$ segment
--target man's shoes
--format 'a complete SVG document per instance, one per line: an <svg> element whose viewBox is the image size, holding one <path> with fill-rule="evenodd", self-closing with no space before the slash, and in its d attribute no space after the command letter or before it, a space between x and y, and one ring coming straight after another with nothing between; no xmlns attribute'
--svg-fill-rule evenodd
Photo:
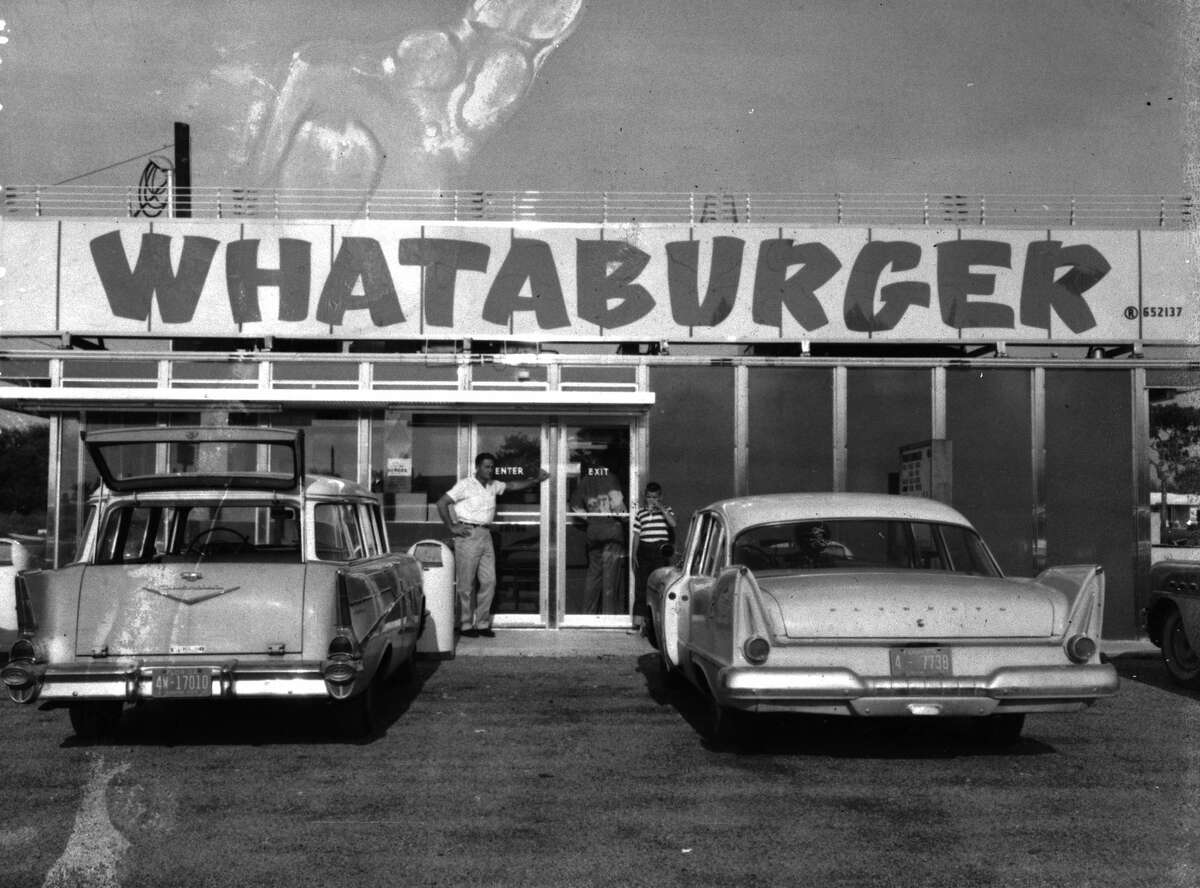
<svg viewBox="0 0 1200 888"><path fill-rule="evenodd" d="M477 634L481 637L488 638L494 638L496 634L490 627L478 630Z"/></svg>
<svg viewBox="0 0 1200 888"><path fill-rule="evenodd" d="M473 628L470 628L461 630L460 635L461 637L472 638L478 637L481 634L480 631Z"/></svg>

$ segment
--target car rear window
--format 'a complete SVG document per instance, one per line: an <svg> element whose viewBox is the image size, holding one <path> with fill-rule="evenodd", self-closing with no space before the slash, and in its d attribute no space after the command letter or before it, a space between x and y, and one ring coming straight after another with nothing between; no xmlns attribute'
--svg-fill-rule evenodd
<svg viewBox="0 0 1200 888"><path fill-rule="evenodd" d="M962 526L924 522L881 519L838 519L825 521L784 522L750 528L738 535L733 548L733 561L756 571L782 570L875 569L942 571L999 577L1000 571L983 542L971 529Z"/></svg>
<svg viewBox="0 0 1200 888"><path fill-rule="evenodd" d="M283 488L292 485L296 471L294 448L290 442L226 441L126 441L93 443L94 452L111 474L113 489L156 488L175 486L195 486L197 482L212 486Z"/></svg>
<svg viewBox="0 0 1200 888"><path fill-rule="evenodd" d="M301 561L299 509L293 506L273 503L201 502L117 504L105 514L98 542L97 562L102 564L184 562L191 560L253 562L297 563Z"/></svg>

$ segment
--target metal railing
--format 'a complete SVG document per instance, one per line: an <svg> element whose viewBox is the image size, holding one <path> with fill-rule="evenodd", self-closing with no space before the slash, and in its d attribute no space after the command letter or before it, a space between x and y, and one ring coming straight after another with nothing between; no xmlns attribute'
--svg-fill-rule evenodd
<svg viewBox="0 0 1200 888"><path fill-rule="evenodd" d="M775 226L897 226L1031 228L1191 228L1196 222L1196 198L1190 195L1004 195L912 193L638 192L415 190L378 190L372 193L331 189L258 189L227 187L194 187L177 196L161 217L186 206L196 218L241 220L260 219L314 220L365 219L463 222L584 224L589 225L740 223ZM9 185L2 189L2 211L15 216L156 218L139 205L137 187Z"/></svg>

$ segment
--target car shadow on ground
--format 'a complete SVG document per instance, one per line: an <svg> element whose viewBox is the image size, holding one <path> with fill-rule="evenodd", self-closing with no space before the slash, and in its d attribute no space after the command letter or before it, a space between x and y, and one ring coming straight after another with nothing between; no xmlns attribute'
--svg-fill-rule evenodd
<svg viewBox="0 0 1200 888"><path fill-rule="evenodd" d="M1117 655L1105 658L1117 671L1122 681L1136 681L1188 699L1200 701L1200 689L1190 689L1179 685L1171 677L1158 653L1139 652L1135 653Z"/></svg>
<svg viewBox="0 0 1200 888"><path fill-rule="evenodd" d="M983 743L972 733L969 719L875 718L768 713L750 715L735 741L725 744L714 743L709 734L709 702L706 696L679 674L666 674L656 651L638 657L638 670L644 677L649 695L658 703L675 709L694 731L700 743L712 751L742 755L786 755L849 758L946 758L993 755L1019 756L1042 755L1056 752L1055 748L1030 736L1023 736L1013 746L997 747Z"/></svg>
<svg viewBox="0 0 1200 888"><path fill-rule="evenodd" d="M63 724L69 735L60 745L64 748L87 746L176 746L235 745L260 746L283 744L369 744L379 739L406 713L424 685L440 666L440 659L416 659L410 679L385 682L377 698L374 730L360 736L344 735L334 703L323 701L253 700L186 703L147 702L126 707L114 731L109 735L95 739L83 739L73 734L66 712L62 710Z"/></svg>

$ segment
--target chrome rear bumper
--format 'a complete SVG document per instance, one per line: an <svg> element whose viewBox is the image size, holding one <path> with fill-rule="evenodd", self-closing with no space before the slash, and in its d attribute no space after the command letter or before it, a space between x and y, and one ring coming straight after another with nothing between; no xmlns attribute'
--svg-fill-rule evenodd
<svg viewBox="0 0 1200 888"><path fill-rule="evenodd" d="M3 668L3 678L11 699L17 702L71 702L85 700L116 700L128 702L156 699L185 699L198 700L284 698L327 698L331 696L319 662L275 663L239 663L235 658L219 663L192 664L188 663L153 664L141 663L79 663L66 666L13 661ZM155 695L154 674L179 669L196 670L211 677L210 693L203 695Z"/></svg>
<svg viewBox="0 0 1200 888"><path fill-rule="evenodd" d="M860 676L848 669L729 667L719 670L715 691L721 704L747 709L820 712L825 714L886 715L986 715L995 712L1045 712L1078 710L1101 698L1115 694L1119 686L1118 674L1110 664L1060 666L1005 667L984 676L958 676L947 678L907 678Z"/></svg>

